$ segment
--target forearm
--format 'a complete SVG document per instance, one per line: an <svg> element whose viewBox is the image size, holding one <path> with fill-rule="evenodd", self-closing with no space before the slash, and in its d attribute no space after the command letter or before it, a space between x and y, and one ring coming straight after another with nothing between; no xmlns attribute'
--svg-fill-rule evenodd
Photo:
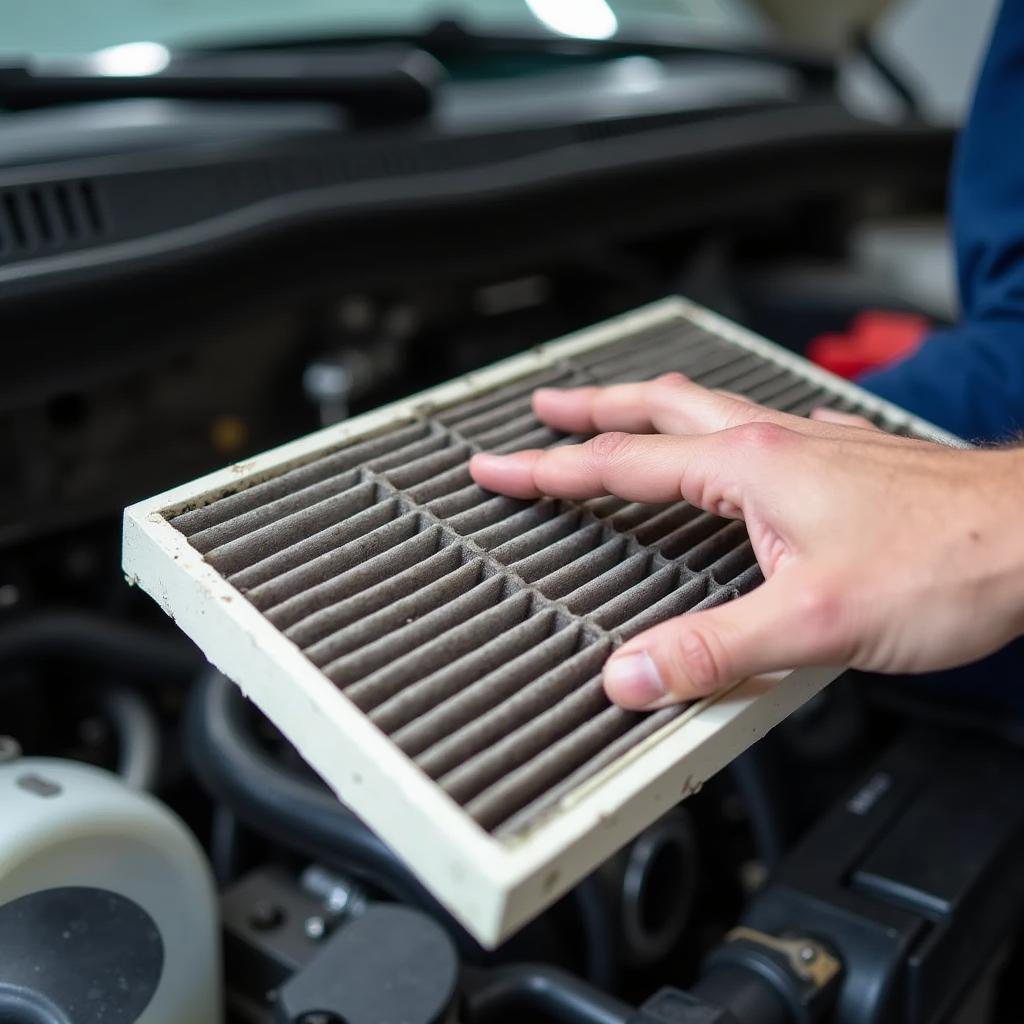
<svg viewBox="0 0 1024 1024"><path fill-rule="evenodd" d="M964 457L972 460L976 471L963 482L964 490L974 490L963 502L963 521L947 537L949 561L945 568L952 586L964 585L964 629L977 628L973 614L982 610L1004 620L1001 629L1007 641L1024 635L1024 531L1019 524L1020 511L1024 504L1024 446L1009 446L998 449L964 453Z"/></svg>

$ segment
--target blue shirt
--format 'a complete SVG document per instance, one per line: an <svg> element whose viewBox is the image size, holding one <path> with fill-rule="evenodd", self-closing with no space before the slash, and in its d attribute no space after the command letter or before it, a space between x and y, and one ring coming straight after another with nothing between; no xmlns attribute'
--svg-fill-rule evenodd
<svg viewBox="0 0 1024 1024"><path fill-rule="evenodd" d="M1024 0L1004 0L977 85L971 111L957 148L952 180L952 218L962 316L958 326L931 335L916 353L892 367L868 375L860 382L869 390L971 441L1004 441L1024 430ZM972 711L1010 711L1024 716L1024 640L1018 640L994 655L965 668L904 679L904 685L933 701L961 703ZM963 629L972 630L974 609L964 607Z"/></svg>
<svg viewBox="0 0 1024 1024"><path fill-rule="evenodd" d="M1001 441L1024 430L1024 0L1004 0L977 85L972 109L958 145L953 171L951 206L962 320L957 326L931 335L914 355L889 368L869 374L860 382L869 390L969 440Z"/></svg>

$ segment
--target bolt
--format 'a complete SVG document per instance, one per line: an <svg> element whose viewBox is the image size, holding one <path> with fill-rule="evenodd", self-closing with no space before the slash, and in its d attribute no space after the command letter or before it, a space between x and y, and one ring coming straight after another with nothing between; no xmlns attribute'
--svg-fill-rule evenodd
<svg viewBox="0 0 1024 1024"><path fill-rule="evenodd" d="M346 912L352 900L352 891L341 885L337 885L331 889L325 901L327 908L332 915L340 915Z"/></svg>
<svg viewBox="0 0 1024 1024"><path fill-rule="evenodd" d="M818 951L812 946L808 945L801 948L799 952L799 957L802 962L808 964L813 963L816 959L818 955Z"/></svg>
<svg viewBox="0 0 1024 1024"><path fill-rule="evenodd" d="M324 918L318 915L314 915L307 918L304 923L304 931L306 935L310 940L317 941L323 938L326 933L326 924Z"/></svg>
<svg viewBox="0 0 1024 1024"><path fill-rule="evenodd" d="M258 931L267 931L275 928L284 922L285 915L281 907L267 900L258 900L251 908L248 918L249 926Z"/></svg>

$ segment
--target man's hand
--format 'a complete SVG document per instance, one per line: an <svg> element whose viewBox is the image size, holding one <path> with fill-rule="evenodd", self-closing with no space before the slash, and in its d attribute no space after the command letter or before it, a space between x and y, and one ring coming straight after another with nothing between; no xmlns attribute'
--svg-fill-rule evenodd
<svg viewBox="0 0 1024 1024"><path fill-rule="evenodd" d="M610 699L629 708L650 708L706 695L728 684L756 674L808 665L844 665L881 672L917 672L952 667L991 653L1024 631L1024 530L1019 525L1024 489L1024 453L1018 450L966 451L885 434L858 418L821 409L809 420L765 409L733 395L707 391L675 373L654 381L601 388L536 391L533 408L543 421L568 433L600 433L585 444L501 456L477 455L470 464L473 477L484 487L517 497L553 496L580 499L610 494L641 503L685 500L717 515L744 519L766 583L727 605L667 621L629 640L611 656L603 672Z"/></svg>

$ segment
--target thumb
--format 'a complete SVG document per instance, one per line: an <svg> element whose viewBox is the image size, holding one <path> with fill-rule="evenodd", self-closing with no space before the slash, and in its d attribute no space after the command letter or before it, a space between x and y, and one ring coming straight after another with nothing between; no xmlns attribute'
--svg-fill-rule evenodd
<svg viewBox="0 0 1024 1024"><path fill-rule="evenodd" d="M706 696L726 686L751 676L808 665L833 663L839 646L836 642L840 614L838 604L820 584L807 581L803 573L779 571L752 593L707 611L678 616L637 635L622 646L606 661L603 676L605 690L613 702L629 709L648 710Z"/></svg>

